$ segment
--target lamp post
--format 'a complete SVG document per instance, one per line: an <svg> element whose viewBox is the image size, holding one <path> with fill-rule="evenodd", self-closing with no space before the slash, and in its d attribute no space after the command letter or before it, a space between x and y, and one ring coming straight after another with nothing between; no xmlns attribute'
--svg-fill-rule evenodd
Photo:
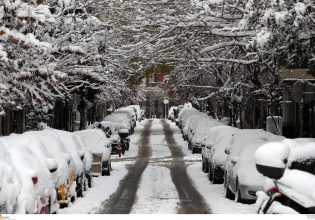
<svg viewBox="0 0 315 220"><path fill-rule="evenodd" d="M167 105L169 104L169 100L166 98L165 97L163 103L164 101L165 112L165 120L167 117Z"/></svg>

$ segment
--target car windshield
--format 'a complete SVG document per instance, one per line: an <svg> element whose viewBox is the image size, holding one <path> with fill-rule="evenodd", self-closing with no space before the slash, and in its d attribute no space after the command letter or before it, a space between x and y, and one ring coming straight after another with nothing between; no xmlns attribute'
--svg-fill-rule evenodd
<svg viewBox="0 0 315 220"><path fill-rule="evenodd" d="M307 172L311 174L315 175L315 158L310 158L312 159L307 159L295 161L294 160L291 164L290 169L296 169L302 171Z"/></svg>

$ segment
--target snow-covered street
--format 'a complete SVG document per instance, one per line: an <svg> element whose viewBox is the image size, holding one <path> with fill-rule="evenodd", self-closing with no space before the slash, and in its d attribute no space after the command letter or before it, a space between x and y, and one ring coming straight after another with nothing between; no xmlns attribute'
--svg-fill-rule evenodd
<svg viewBox="0 0 315 220"><path fill-rule="evenodd" d="M124 156L120 157L114 155L112 161L112 174L109 176L94 178L94 187L88 190L84 198L79 198L68 208L63 209L58 213L132 213L136 214L157 213L165 213L169 214L182 213L254 213L254 205L240 204L225 198L223 185L212 185L209 181L206 175L201 169L201 154L191 154L187 147L187 143L183 140L179 129L172 122L164 120L154 119L152 120L146 120L139 123L135 132L131 137L131 145L130 150L126 152Z"/></svg>

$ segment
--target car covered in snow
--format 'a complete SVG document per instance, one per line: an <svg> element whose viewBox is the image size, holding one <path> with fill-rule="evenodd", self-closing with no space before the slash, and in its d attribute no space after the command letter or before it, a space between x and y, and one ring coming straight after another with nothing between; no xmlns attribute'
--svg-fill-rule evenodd
<svg viewBox="0 0 315 220"><path fill-rule="evenodd" d="M262 145L266 143L276 141L280 141L285 138L282 136L277 136L269 132L259 129L240 129L235 132L229 144L225 149L227 156L225 164L224 183L225 188L226 192L226 197L230 199L234 199L238 202L252 202L256 200L256 192L262 189L265 181L265 177L264 177L257 171L255 163L255 158L254 156L257 149Z"/></svg>
<svg viewBox="0 0 315 220"><path fill-rule="evenodd" d="M28 146L34 144L30 138L26 136L22 135L10 135L12 136L0 137L0 147L5 147L8 151L12 159L13 157L12 163L16 171L21 179L21 190L18 199L16 213L22 214L25 213L35 214L46 213L50 213L50 209L56 202L56 192L54 188L53 180L47 167L30 149Z"/></svg>
<svg viewBox="0 0 315 220"><path fill-rule="evenodd" d="M191 107L183 107L179 114L178 119L178 125L181 130L184 128L186 122L188 121L189 117L191 117L193 113L198 113L200 112L196 109Z"/></svg>
<svg viewBox="0 0 315 220"><path fill-rule="evenodd" d="M67 152L70 154L71 158L71 164L73 168L75 177L76 187L75 186L76 196L72 197L72 201L76 199L76 197L83 197L83 193L86 188L87 183L88 185L88 181L86 178L86 169L84 160L85 156L85 151L83 145L82 147L82 142L79 141L73 133L65 131L49 128L48 128L44 130L44 131L59 139L63 144Z"/></svg>
<svg viewBox="0 0 315 220"><path fill-rule="evenodd" d="M103 121L106 121L115 123L120 125L128 129L130 134L132 134L134 128L134 124L131 120L128 113L126 112L121 111L119 112L115 112L111 114L106 116Z"/></svg>
<svg viewBox="0 0 315 220"><path fill-rule="evenodd" d="M61 208L68 207L70 202L74 200L76 196L76 190L75 174L74 165L70 155L63 143L60 139L45 130L41 131L30 131L23 134L24 135L30 135L38 139L42 143L46 150L50 152L53 157L57 162L58 168L55 173L54 182L54 188L56 189L58 202Z"/></svg>
<svg viewBox="0 0 315 220"><path fill-rule="evenodd" d="M92 172L93 176L106 175L110 175L111 169L111 153L112 149L111 144L111 139L107 138L105 134L101 130L97 129L86 129L88 130L77 131L73 133L77 135L81 138L81 139L87 148L89 148L92 152Z"/></svg>
<svg viewBox="0 0 315 220"><path fill-rule="evenodd" d="M0 213L5 214L13 214L16 212L18 203L18 199L19 195L21 192L21 179L18 172L15 167L13 163L13 161L10 154L6 148L0 142Z"/></svg>
<svg viewBox="0 0 315 220"><path fill-rule="evenodd" d="M135 111L136 115L136 119L139 123L141 120L141 115L142 117L141 113L141 109L139 105L130 105L126 107L133 108Z"/></svg>
<svg viewBox="0 0 315 220"><path fill-rule="evenodd" d="M208 135L206 134L209 134L211 128L221 125L218 121L211 119L205 115L202 116L196 119L195 126L193 129L193 132L194 134L189 141L189 143L191 147L192 153L201 153L202 149L202 146L204 142L204 137Z"/></svg>
<svg viewBox="0 0 315 220"><path fill-rule="evenodd" d="M108 121L99 121L101 122L96 122L88 126L88 129L100 129L105 133L107 138L109 138L114 134L118 134L120 129L126 129L128 128L120 124L114 122Z"/></svg>
<svg viewBox="0 0 315 220"><path fill-rule="evenodd" d="M234 133L239 129L234 127L223 125L215 127L210 129L208 134L205 138L204 142L202 146L202 170L206 173L208 173L208 177L210 181L214 184L219 184L223 183L223 179L225 168L225 163L227 156L225 153L225 149L228 145L233 137Z"/></svg>
<svg viewBox="0 0 315 220"><path fill-rule="evenodd" d="M111 114L116 115L120 115L124 113L127 114L128 120L130 124L131 129L130 131L131 135L134 131L135 126L136 128L137 114L134 108L130 107L123 107L116 110L116 111Z"/></svg>
<svg viewBox="0 0 315 220"><path fill-rule="evenodd" d="M185 122L183 122L182 132L183 136L183 139L189 142L195 133L194 132L197 125L197 121L196 119L200 117L205 117L203 116L205 115L200 112L196 111L194 112L193 112L186 117ZM190 147L189 149L191 149Z"/></svg>

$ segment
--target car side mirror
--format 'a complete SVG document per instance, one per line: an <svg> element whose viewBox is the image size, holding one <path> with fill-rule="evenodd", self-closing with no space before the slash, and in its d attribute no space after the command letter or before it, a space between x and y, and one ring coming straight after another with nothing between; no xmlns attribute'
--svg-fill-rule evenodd
<svg viewBox="0 0 315 220"><path fill-rule="evenodd" d="M255 156L256 168L262 175L272 179L280 179L283 175L284 174L290 153L290 149L285 143L281 142L270 142L263 145L255 151Z"/></svg>

